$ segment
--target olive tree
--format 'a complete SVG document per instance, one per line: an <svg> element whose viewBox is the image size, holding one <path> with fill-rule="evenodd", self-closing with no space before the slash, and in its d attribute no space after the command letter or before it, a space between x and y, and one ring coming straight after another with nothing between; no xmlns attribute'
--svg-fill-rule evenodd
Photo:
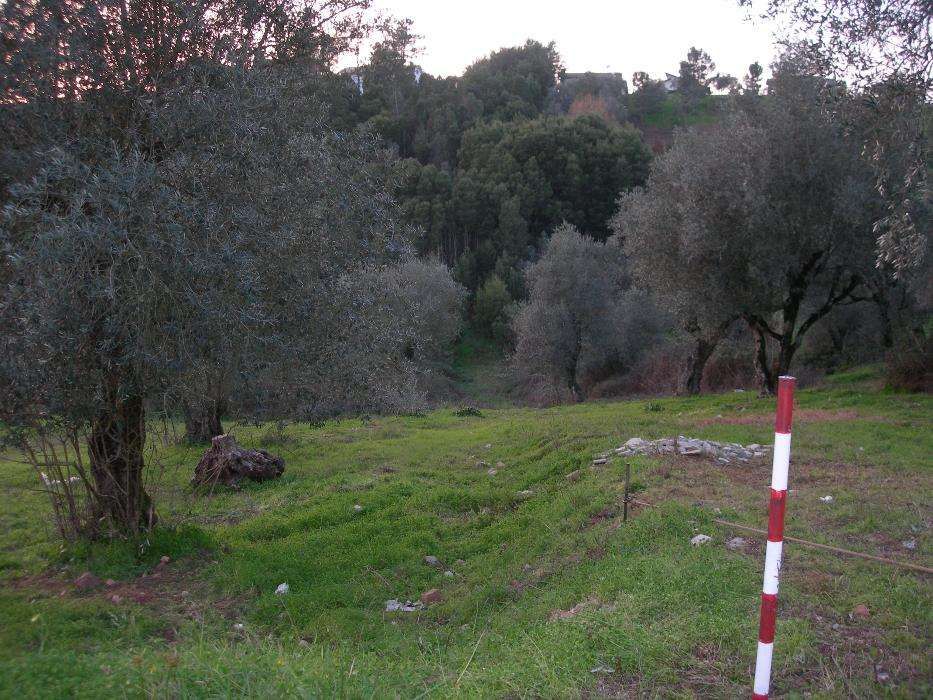
<svg viewBox="0 0 933 700"><path fill-rule="evenodd" d="M578 232L572 225L563 224L553 232L540 259L527 271L529 298L519 308L513 322L516 345L513 360L517 372L526 384L555 385L559 397L569 395L574 400L583 400L587 385L630 368L656 337L660 326L659 316L644 294L630 289L630 278L624 258L618 247L596 241Z"/></svg>
<svg viewBox="0 0 933 700"><path fill-rule="evenodd" d="M384 188L384 167L373 156L369 138L330 133L308 109L292 72L268 65L170 96L154 120L153 133L186 132L185 148L167 148L158 158L108 142L99 143L92 161L63 149L48 152L36 177L12 187L0 230L2 295L0 305L3 351L0 363L3 421L27 439L43 428L87 437L90 468L87 480L95 510L93 521L129 530L151 524L155 515L143 486L145 414L155 398L209 396L218 384L245 407L312 417L344 404L328 381L337 325L352 320L353 303L366 303L345 280L359 269L405 261L411 255L410 232L398 223L396 207ZM405 334L404 323L388 318L357 327L352 346L380 354L390 343L369 340ZM397 406L413 387L388 362L365 383L372 397L392 383Z"/></svg>
<svg viewBox="0 0 933 700"><path fill-rule="evenodd" d="M836 306L858 301L873 260L873 222L881 205L873 187L871 170L860 156L860 141L830 115L849 99L844 90L828 91L822 78L781 70L772 81L768 100L755 104L750 114L738 115L710 128L678 133L673 149L658 159L645 189L625 198L614 223L618 239L631 258L639 280L656 291L697 339L697 352L688 383L697 389L704 351L734 318L745 319L756 337L756 362L764 391L773 391L779 375L787 372L805 334Z"/></svg>
<svg viewBox="0 0 933 700"><path fill-rule="evenodd" d="M878 260L899 278L918 277L923 285L929 275L928 259L930 194L927 178L929 138L927 118L930 91L933 86L933 34L931 30L931 6L928 0L768 0L759 4L753 0L738 0L738 4L750 7L761 5L763 14L782 23L786 29L784 41L810 67L848 82L863 94L863 105L869 114L871 128L864 136L864 155L874 169L877 188L885 203L875 222Z"/></svg>

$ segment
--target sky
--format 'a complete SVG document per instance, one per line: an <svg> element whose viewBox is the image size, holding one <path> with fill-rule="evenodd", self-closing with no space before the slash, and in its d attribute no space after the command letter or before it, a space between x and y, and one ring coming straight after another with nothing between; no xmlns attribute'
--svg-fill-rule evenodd
<svg viewBox="0 0 933 700"><path fill-rule="evenodd" d="M756 17L747 22L748 13L733 0L375 0L374 6L393 15L413 18L415 32L425 37L419 42L424 51L417 60L426 71L435 75L459 75L468 64L498 48L522 44L528 37L544 42L555 41L568 72L621 72L630 82L633 71L644 70L657 79L667 72L675 73L691 45L707 50L716 64L717 71L743 77L749 64L757 60L766 68L776 57L772 26Z"/></svg>

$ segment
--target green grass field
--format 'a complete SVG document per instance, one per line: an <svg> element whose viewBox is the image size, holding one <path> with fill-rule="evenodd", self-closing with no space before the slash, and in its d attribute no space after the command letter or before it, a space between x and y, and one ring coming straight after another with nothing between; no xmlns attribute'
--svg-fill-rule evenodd
<svg viewBox="0 0 933 700"><path fill-rule="evenodd" d="M696 398L592 403L549 409L496 408L465 418L445 408L421 416L332 421L321 427L291 426L272 450L286 457L286 474L278 481L196 496L186 485L201 451L179 445L159 450L162 475L152 484L164 525L144 541L62 547L52 531L45 497L27 466L0 462L0 697L489 697L748 696L755 651L764 544L754 536L713 522L713 517L764 528L770 463L720 466L697 458L632 458L638 497L656 507L635 509L625 525L621 520L623 461L591 468L592 457L635 436L654 438L679 434L747 443L771 441L773 402L745 392ZM931 526L933 403L929 397L881 392L872 370L840 375L819 388L798 392L786 534L928 566L933 565ZM931 576L787 544L773 672L775 695L920 697L930 695L933 594ZM384 612L387 599L413 599L434 587L444 600L420 612ZM71 582L87 569L115 586L81 593ZM263 428L235 428L240 443L259 445ZM745 548L731 552L723 542L736 534L747 538ZM697 532L713 536L712 544L693 548L688 541ZM426 554L440 558L439 568L423 563ZM851 614L857 604L867 606L868 617ZM284 581L291 589L284 597L273 592Z"/></svg>

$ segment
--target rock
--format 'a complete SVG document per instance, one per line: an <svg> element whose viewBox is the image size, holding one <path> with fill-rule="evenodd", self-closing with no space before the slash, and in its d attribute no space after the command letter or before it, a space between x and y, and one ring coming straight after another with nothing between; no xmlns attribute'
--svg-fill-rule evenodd
<svg viewBox="0 0 933 700"><path fill-rule="evenodd" d="M450 570L446 570L443 575L448 578L452 578L455 576L454 572Z"/></svg>
<svg viewBox="0 0 933 700"><path fill-rule="evenodd" d="M566 479L571 482L576 482L580 480L581 474L581 470L578 469L571 472L566 475Z"/></svg>
<svg viewBox="0 0 933 700"><path fill-rule="evenodd" d="M910 550L915 550L917 545L915 538L901 543L903 548Z"/></svg>
<svg viewBox="0 0 933 700"><path fill-rule="evenodd" d="M100 587L102 584L101 580L90 572L88 571L81 574L74 582L75 587L81 590L89 590Z"/></svg>
<svg viewBox="0 0 933 700"><path fill-rule="evenodd" d="M709 542L713 539L709 536L704 534L699 534L690 539L691 545L696 546L700 546Z"/></svg>
<svg viewBox="0 0 933 700"><path fill-rule="evenodd" d="M420 602L425 605L429 605L439 603L443 601L443 596L439 589L431 589L421 594L420 598Z"/></svg>
<svg viewBox="0 0 933 700"><path fill-rule="evenodd" d="M364 507L360 504L355 504L353 507L354 512L362 512Z"/></svg>
<svg viewBox="0 0 933 700"><path fill-rule="evenodd" d="M830 503L834 501L833 496L829 495L826 495L819 498L820 501L826 503Z"/></svg>
<svg viewBox="0 0 933 700"><path fill-rule="evenodd" d="M160 559L160 564L165 565L169 563L170 561L170 557L166 555L163 555Z"/></svg>
<svg viewBox="0 0 933 700"><path fill-rule="evenodd" d="M424 609L424 604L420 602L412 603L411 601L407 600L403 603L396 599L387 600L386 603L385 612L412 612Z"/></svg>
<svg viewBox="0 0 933 700"><path fill-rule="evenodd" d="M275 595L284 595L288 594L290 590L289 586L286 582L282 582L284 583L279 584L275 590Z"/></svg>
<svg viewBox="0 0 933 700"><path fill-rule="evenodd" d="M497 461L495 466L496 466L497 469L501 469L506 467L505 463L501 461Z"/></svg>
<svg viewBox="0 0 933 700"><path fill-rule="evenodd" d="M490 468L489 470L488 468L487 474L490 476L494 476L497 474L497 470L494 468Z"/></svg>
<svg viewBox="0 0 933 700"><path fill-rule="evenodd" d="M477 468L487 468L489 464L485 461L479 461L475 464Z"/></svg>
<svg viewBox="0 0 933 700"><path fill-rule="evenodd" d="M608 458L604 457L593 459L592 464L596 466L601 465L608 463Z"/></svg>
<svg viewBox="0 0 933 700"><path fill-rule="evenodd" d="M742 550L746 543L745 539L741 537L733 537L728 540L725 544L726 548L733 551Z"/></svg>
<svg viewBox="0 0 933 700"><path fill-rule="evenodd" d="M299 646L304 647L306 648L311 646L310 642L308 640L301 638L303 639L299 639L298 644Z"/></svg>
<svg viewBox="0 0 933 700"><path fill-rule="evenodd" d="M113 579L108 578L104 583L106 587L111 588L115 587L118 583Z"/></svg>
<svg viewBox="0 0 933 700"><path fill-rule="evenodd" d="M455 561L455 565L460 566L465 565L466 563L466 561L462 559L458 559Z"/></svg>
<svg viewBox="0 0 933 700"><path fill-rule="evenodd" d="M264 450L250 450L239 447L231 433L212 437L212 444L197 464L192 482L193 485L213 485L218 483L235 488L243 478L259 482L280 477L284 471L284 460L271 454Z"/></svg>
<svg viewBox="0 0 933 700"><path fill-rule="evenodd" d="M858 617L863 619L867 619L870 615L870 612L867 606L863 604L857 604L853 609L851 613L853 617Z"/></svg>
<svg viewBox="0 0 933 700"><path fill-rule="evenodd" d="M245 628L243 623L235 623L233 626L234 631L239 632L243 632Z"/></svg>
<svg viewBox="0 0 933 700"><path fill-rule="evenodd" d="M517 492L516 495L518 498L525 499L529 498L534 495L532 490L523 490Z"/></svg>
<svg viewBox="0 0 933 700"><path fill-rule="evenodd" d="M876 674L876 678L878 682L884 683L890 681L890 674L884 671L878 671Z"/></svg>
<svg viewBox="0 0 933 700"><path fill-rule="evenodd" d="M424 563L430 566L438 566L440 562L437 556L432 555L428 555L424 557Z"/></svg>
<svg viewBox="0 0 933 700"><path fill-rule="evenodd" d="M609 674L614 673L614 668L604 665L599 665L589 670L591 674Z"/></svg>
<svg viewBox="0 0 933 700"><path fill-rule="evenodd" d="M123 599L122 598L121 596L117 594L112 594L109 599L112 603L117 604L121 603Z"/></svg>

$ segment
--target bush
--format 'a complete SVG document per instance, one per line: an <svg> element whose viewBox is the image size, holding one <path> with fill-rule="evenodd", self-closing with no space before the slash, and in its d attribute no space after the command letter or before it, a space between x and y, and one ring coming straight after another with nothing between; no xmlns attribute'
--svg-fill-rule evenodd
<svg viewBox="0 0 933 700"><path fill-rule="evenodd" d="M510 307L514 304L505 283L499 276L493 275L487 279L477 292L474 307L474 323L477 330L484 336L501 345L505 344L509 337Z"/></svg>
<svg viewBox="0 0 933 700"><path fill-rule="evenodd" d="M919 332L906 335L896 347L888 356L887 361L886 382L889 387L898 390L913 392L933 392L933 337L928 333Z"/></svg>

